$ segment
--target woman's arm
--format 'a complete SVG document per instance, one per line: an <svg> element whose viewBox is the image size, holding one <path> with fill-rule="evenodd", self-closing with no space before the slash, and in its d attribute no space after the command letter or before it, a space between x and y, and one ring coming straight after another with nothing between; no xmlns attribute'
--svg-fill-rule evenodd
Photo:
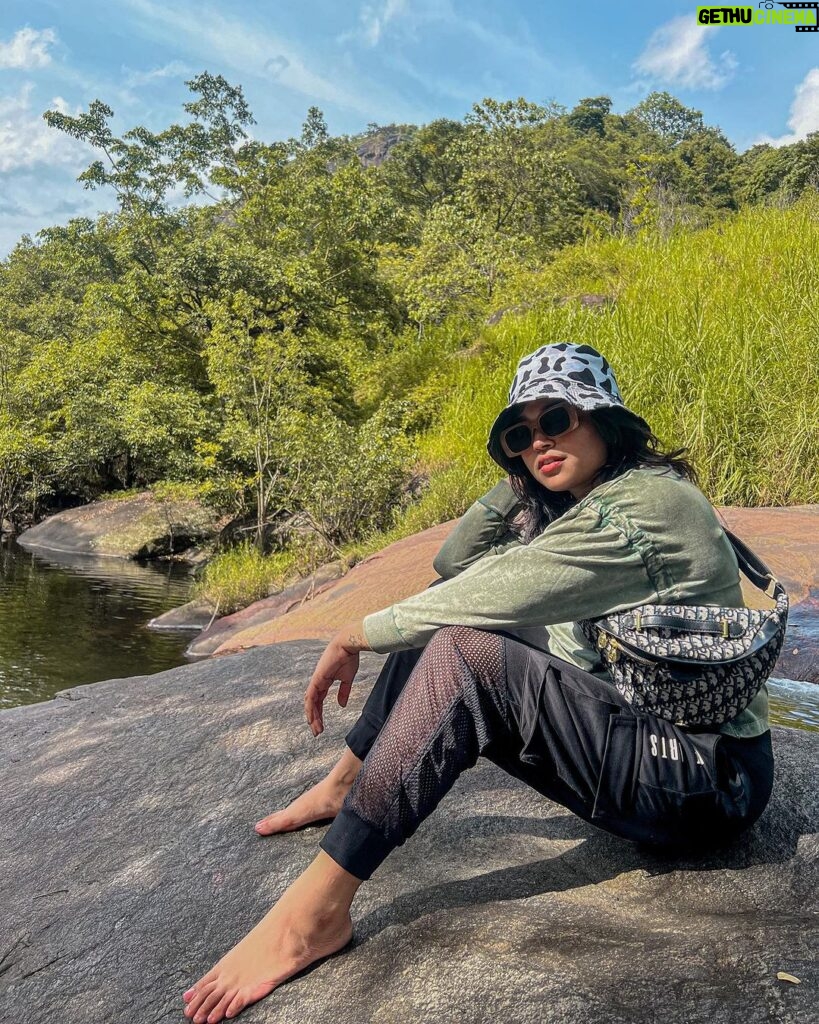
<svg viewBox="0 0 819 1024"><path fill-rule="evenodd" d="M474 503L459 521L447 538L433 561L433 568L442 579L451 579L489 552L498 553L520 542L510 528L510 523L521 504L512 489L507 477Z"/></svg>
<svg viewBox="0 0 819 1024"><path fill-rule="evenodd" d="M506 478L475 502L452 531L434 559L433 567L441 578L450 579L490 552L497 553L519 543L510 529L509 521L519 507L519 502ZM323 703L335 681L339 680L338 704L346 708L353 680L358 670L360 650L373 650L367 643L362 619L347 625L331 640L321 657L312 676L304 697L305 715L315 737L323 731Z"/></svg>
<svg viewBox="0 0 819 1024"><path fill-rule="evenodd" d="M645 537L638 531L621 529L621 524L591 508L569 511L529 544L513 546L496 557L480 558L458 576L364 618L365 640L375 651L385 653L423 646L440 627L458 624L486 630L516 629L575 621L659 600L658 588L669 585L663 576L662 565L645 546Z"/></svg>

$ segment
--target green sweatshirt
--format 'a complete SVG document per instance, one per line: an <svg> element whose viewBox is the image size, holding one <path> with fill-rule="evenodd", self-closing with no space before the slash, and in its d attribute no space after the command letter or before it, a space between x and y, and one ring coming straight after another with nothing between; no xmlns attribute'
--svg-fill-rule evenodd
<svg viewBox="0 0 819 1024"><path fill-rule="evenodd" d="M433 567L446 581L363 619L368 646L381 654L425 645L440 626L460 624L477 628L516 631L525 641L602 678L609 678L596 650L591 648L575 622L649 603L743 606L736 557L711 505L696 487L672 472L639 468L598 486L527 545L521 545L509 527L518 502L507 480L502 481L468 510L436 556ZM744 738L760 735L769 728L767 692L764 686L748 708L720 729L721 733Z"/></svg>

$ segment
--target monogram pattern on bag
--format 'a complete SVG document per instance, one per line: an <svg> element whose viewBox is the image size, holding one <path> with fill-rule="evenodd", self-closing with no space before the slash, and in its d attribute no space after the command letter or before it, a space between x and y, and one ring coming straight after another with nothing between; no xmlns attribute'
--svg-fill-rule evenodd
<svg viewBox="0 0 819 1024"><path fill-rule="evenodd" d="M771 673L782 646L788 610L788 599L784 593L777 598L777 607L772 611L706 606L679 606L649 605L597 620L584 620L578 624L591 645L599 648L601 633L630 644L647 656L685 658L686 664L658 661L649 663L639 660L621 646L617 648L615 660L609 660L606 666L613 683L624 697L635 709L685 725L715 726L731 720L748 706ZM632 621L636 613L672 615L688 619L717 621L722 619L743 624L744 634L736 639L702 633L681 634L666 628L626 629L624 621ZM768 642L752 654L746 653L760 629L770 619L778 628Z"/></svg>
<svg viewBox="0 0 819 1024"><path fill-rule="evenodd" d="M645 605L627 612L596 620L596 624L639 651L657 656L707 662L735 659L744 655L761 627L774 614L780 622L787 616L787 597L778 601L776 609L772 611L744 608L727 608L711 606L657 605ZM726 638L718 634L696 632L686 633L663 627L646 627L640 630L628 626L637 612L644 615L661 614L689 620L708 620L716 623L723 619L742 628L741 636Z"/></svg>

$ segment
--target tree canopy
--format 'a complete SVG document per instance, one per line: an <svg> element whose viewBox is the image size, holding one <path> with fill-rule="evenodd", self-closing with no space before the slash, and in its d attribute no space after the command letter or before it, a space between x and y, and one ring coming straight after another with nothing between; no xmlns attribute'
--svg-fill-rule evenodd
<svg viewBox="0 0 819 1024"><path fill-rule="evenodd" d="M629 111L616 115L607 96L581 98L574 108L486 98L460 121L440 119L419 127L370 125L360 137L331 136L321 110L311 106L298 137L264 142L249 135L254 119L240 87L206 71L192 79L182 122L154 131L140 125L119 133L114 111L99 98L78 116L50 110L43 115L50 126L89 144L97 154L78 182L112 197L112 210L95 220L77 219L24 238L0 265L0 516L20 526L63 504L86 501L110 489L146 486L164 479L186 481L227 512L251 518L259 547L267 545L271 525L302 513L330 546L363 534L401 501L411 468L413 438L431 416L436 396L430 373L441 353L425 346L424 334L435 327L455 350L470 333L459 329L486 316L509 283L547 264L562 247L592 232L618 235L712 223L744 204L790 202L819 185L819 132L788 147L757 146L739 155L721 131L668 93L652 93Z"/></svg>

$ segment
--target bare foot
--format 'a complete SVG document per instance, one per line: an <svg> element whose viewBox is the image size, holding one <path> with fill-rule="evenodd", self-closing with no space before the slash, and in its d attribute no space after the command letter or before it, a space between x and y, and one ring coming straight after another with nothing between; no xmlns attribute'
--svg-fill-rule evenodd
<svg viewBox="0 0 819 1024"><path fill-rule="evenodd" d="M267 816L255 824L255 831L261 835L268 835L292 831L309 824L334 818L340 809L346 795L347 789L332 783L329 778L325 778L299 797L284 809Z"/></svg>
<svg viewBox="0 0 819 1024"><path fill-rule="evenodd" d="M335 818L363 763L347 748L339 761L330 772L327 777L300 796L284 809L269 815L255 824L255 831L261 835L268 835L292 831L313 823Z"/></svg>
<svg viewBox="0 0 819 1024"><path fill-rule="evenodd" d="M343 871L322 852L313 863L286 891L277 903L259 923L183 996L186 1003L184 1014L196 1024L213 1024L226 1018L234 1017L249 1005L267 996L275 987L314 963L342 949L352 939L352 924L349 912L350 901L360 881ZM346 876L341 885L331 890L326 883L326 865L329 861L331 871Z"/></svg>

